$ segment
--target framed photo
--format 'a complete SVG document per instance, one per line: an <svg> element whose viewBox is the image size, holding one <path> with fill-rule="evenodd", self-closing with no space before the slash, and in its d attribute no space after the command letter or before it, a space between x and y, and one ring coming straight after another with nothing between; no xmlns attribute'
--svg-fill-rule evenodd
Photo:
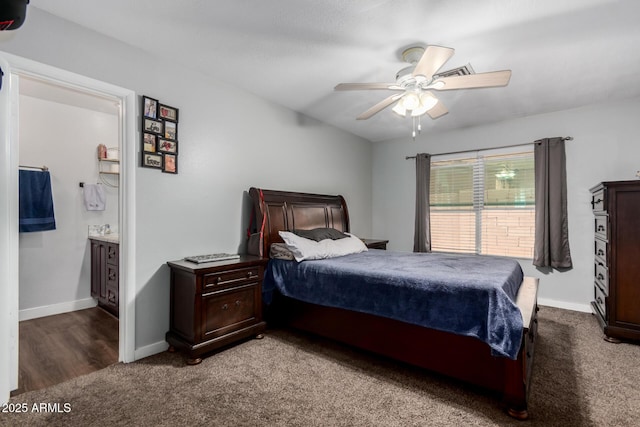
<svg viewBox="0 0 640 427"><path fill-rule="evenodd" d="M144 167L159 169L163 169L163 158L162 154L151 153L147 153L143 152L142 165Z"/></svg>
<svg viewBox="0 0 640 427"><path fill-rule="evenodd" d="M177 140L177 123L168 121L167 121L165 122L164 123L164 138L170 140Z"/></svg>
<svg viewBox="0 0 640 427"><path fill-rule="evenodd" d="M158 100L145 96L143 96L143 116L151 118L156 119L157 117L158 106L159 104Z"/></svg>
<svg viewBox="0 0 640 427"><path fill-rule="evenodd" d="M145 132L143 135L143 151L146 152L156 152L157 150L157 142L156 140L157 136L153 134L147 133Z"/></svg>
<svg viewBox="0 0 640 427"><path fill-rule="evenodd" d="M177 154L178 150L178 146L177 148L178 143L177 141L173 141L161 138L158 138L158 143L157 145L158 149L157 151L166 153L170 153Z"/></svg>
<svg viewBox="0 0 640 427"><path fill-rule="evenodd" d="M161 104L159 104L159 118L166 120L177 122L178 120L178 109L176 108Z"/></svg>
<svg viewBox="0 0 640 427"><path fill-rule="evenodd" d="M177 155L173 154L168 154L166 153L162 156L164 156L164 160L162 172L169 173L177 174L178 172L178 162Z"/></svg>
<svg viewBox="0 0 640 427"><path fill-rule="evenodd" d="M148 118L144 118L143 127L144 132L149 132L161 135L163 132L164 125L163 127L164 122L162 121Z"/></svg>

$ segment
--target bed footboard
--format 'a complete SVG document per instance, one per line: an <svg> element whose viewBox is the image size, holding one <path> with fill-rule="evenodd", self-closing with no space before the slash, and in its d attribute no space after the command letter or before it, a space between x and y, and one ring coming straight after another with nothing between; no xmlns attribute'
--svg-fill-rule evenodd
<svg viewBox="0 0 640 427"><path fill-rule="evenodd" d="M332 339L353 346L477 385L500 394L507 411L513 418L524 419L528 417L527 404L537 324L537 293L538 279L525 277L517 301L524 318L523 342L517 360L492 356L488 346L476 338L453 334L364 313L306 303L281 296L268 308L270 324L275 322Z"/></svg>

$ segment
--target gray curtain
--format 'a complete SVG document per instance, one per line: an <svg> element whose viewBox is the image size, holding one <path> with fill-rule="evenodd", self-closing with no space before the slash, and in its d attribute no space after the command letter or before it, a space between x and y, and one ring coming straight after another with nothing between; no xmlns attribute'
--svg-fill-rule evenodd
<svg viewBox="0 0 640 427"><path fill-rule="evenodd" d="M534 152L535 168L535 237L533 265L540 267L571 268L572 264L569 246L567 203L566 164L564 140L560 138L547 138L535 142Z"/></svg>
<svg viewBox="0 0 640 427"><path fill-rule="evenodd" d="M413 252L431 252L430 215L429 195L430 187L430 154L421 153L416 155L416 197L415 220L414 243Z"/></svg>

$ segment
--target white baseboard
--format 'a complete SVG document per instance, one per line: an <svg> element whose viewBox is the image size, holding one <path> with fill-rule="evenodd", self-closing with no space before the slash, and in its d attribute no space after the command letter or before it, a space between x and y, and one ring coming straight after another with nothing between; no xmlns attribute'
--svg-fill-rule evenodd
<svg viewBox="0 0 640 427"><path fill-rule="evenodd" d="M573 303L543 298L538 298L538 304L543 306L547 306L564 309L581 312L591 313L591 306L588 304Z"/></svg>
<svg viewBox="0 0 640 427"><path fill-rule="evenodd" d="M159 353L166 351L170 345L165 341L161 341L139 348L137 348L134 353L134 359L139 360L153 355Z"/></svg>
<svg viewBox="0 0 640 427"><path fill-rule="evenodd" d="M90 308L97 306L97 300L90 298L78 300L27 309L19 310L19 321L28 320L48 316L70 312Z"/></svg>

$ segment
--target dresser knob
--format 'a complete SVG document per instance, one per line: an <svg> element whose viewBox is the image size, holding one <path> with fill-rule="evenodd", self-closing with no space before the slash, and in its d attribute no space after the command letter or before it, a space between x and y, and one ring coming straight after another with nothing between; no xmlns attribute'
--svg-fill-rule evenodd
<svg viewBox="0 0 640 427"><path fill-rule="evenodd" d="M240 306L241 305L241 301L240 300L236 300L235 303L236 306Z"/></svg>
<svg viewBox="0 0 640 427"><path fill-rule="evenodd" d="M601 249L599 249L597 253L597 255L603 256L604 255L604 251Z"/></svg>
<svg viewBox="0 0 640 427"><path fill-rule="evenodd" d="M228 304L224 304L222 307L222 310L227 310L228 308Z"/></svg>
<svg viewBox="0 0 640 427"><path fill-rule="evenodd" d="M219 276L217 276L215 280L215 284L219 284L221 281L221 277Z"/></svg>
<svg viewBox="0 0 640 427"><path fill-rule="evenodd" d="M249 278L253 277L253 273L254 272L250 271L248 273L247 271L246 277Z"/></svg>

